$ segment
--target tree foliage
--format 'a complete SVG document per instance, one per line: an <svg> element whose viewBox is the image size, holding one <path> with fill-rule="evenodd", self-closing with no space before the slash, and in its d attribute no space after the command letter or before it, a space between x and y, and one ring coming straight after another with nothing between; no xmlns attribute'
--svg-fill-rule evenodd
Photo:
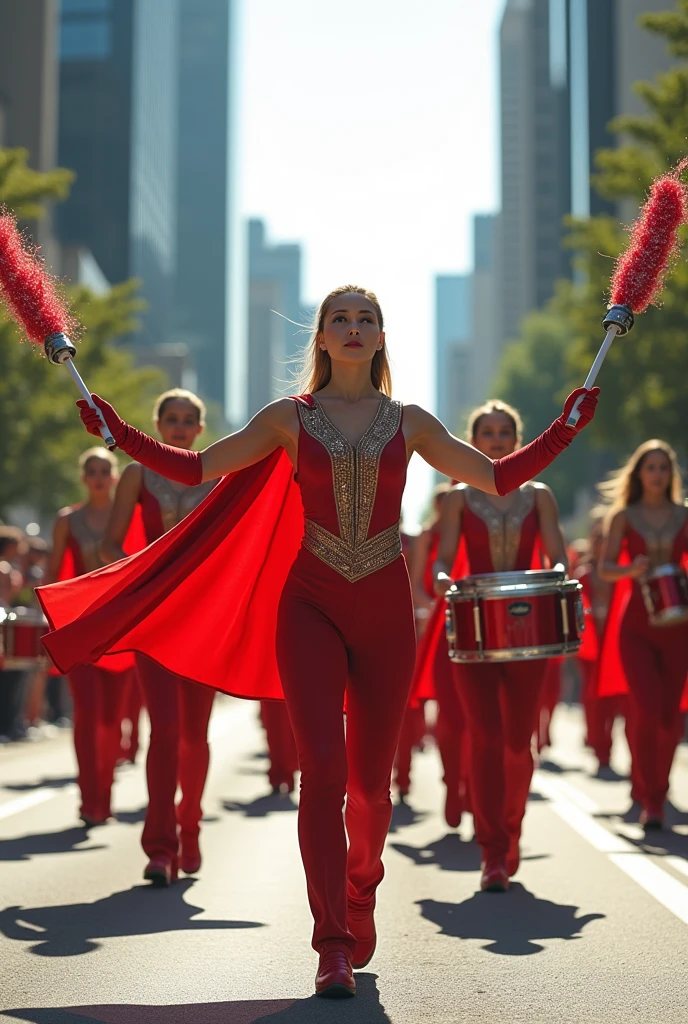
<svg viewBox="0 0 688 1024"><path fill-rule="evenodd" d="M65 369L48 363L41 349L24 340L4 309L0 307L0 515L4 518L14 505L32 506L38 515L47 516L79 496L77 460L80 453L91 444L74 407L78 394ZM150 411L154 398L168 383L159 370L135 368L131 354L110 342L137 329L136 315L143 307L134 281L115 285L106 293L98 296L82 285L65 289L75 314L85 328L77 358L77 366L92 391L105 393L123 417L139 427L150 428ZM46 202L66 198L73 174L60 168L45 175L26 167L26 150L0 150L0 201L22 218L33 218L42 214Z"/></svg>
<svg viewBox="0 0 688 1024"><path fill-rule="evenodd" d="M647 437L661 437L673 444L683 455L688 454L688 433L684 427L688 401L688 265L684 254L676 263L665 284L660 307L652 307L637 319L635 328L627 337L615 340L598 379L603 392L594 423L575 444L612 450L621 458ZM628 242L627 230L618 217L599 216L584 220L570 220L567 244L574 250L575 284L562 283L546 310L525 320L520 339L506 347L499 372L500 394L514 399L533 421L533 430L542 423L532 410L546 409L546 386L559 398L583 382L603 338L600 323L606 308L613 262ZM688 65L680 65L649 82L638 82L635 87L647 107L646 115L617 117L609 127L620 138L618 147L597 152L593 185L600 195L619 204L622 216L634 218L655 176L675 167L688 152ZM640 21L647 29L666 38L670 51L680 57L688 56L688 0L679 0L674 11L644 15ZM546 368L559 358L556 377L549 378ZM586 482L587 462L580 467L579 485ZM549 332L549 343L543 345L543 333Z"/></svg>

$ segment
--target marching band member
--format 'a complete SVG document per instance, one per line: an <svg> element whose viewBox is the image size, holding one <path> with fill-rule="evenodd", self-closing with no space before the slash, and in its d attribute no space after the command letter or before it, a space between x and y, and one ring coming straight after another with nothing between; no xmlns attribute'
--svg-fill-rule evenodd
<svg viewBox="0 0 688 1024"><path fill-rule="evenodd" d="M477 841L482 850L481 890L505 892L520 863L519 839L533 768L531 740L536 724L542 687L547 669L547 659L477 664L451 664L465 716L470 745L470 789ZM441 516L441 536L435 569L436 593L444 595L456 576L530 569L539 543L551 564L566 565L566 553L555 500L548 486L529 481L507 496L493 495L471 485L460 484L445 499ZM522 423L516 409L493 399L475 410L469 418L468 435L475 449L492 459L513 457L521 443ZM465 553L462 567L457 556L460 539Z"/></svg>
<svg viewBox="0 0 688 1024"><path fill-rule="evenodd" d="M269 757L268 780L274 794L291 794L295 788L295 774L298 769L298 757L293 732L284 701L262 700L260 704L260 715L262 724L265 731Z"/></svg>
<svg viewBox="0 0 688 1024"><path fill-rule="evenodd" d="M436 556L439 539L439 520L442 501L449 489L449 483L438 484L433 492L431 512L415 542L407 560L414 604L417 638L422 635L434 604L434 595L432 569ZM413 749L421 746L425 735L425 700L410 703L405 714L395 759L394 776L400 799L404 800L410 789L410 774ZM445 764L445 784L451 769ZM454 828L458 825L459 821L454 821ZM448 749L443 745L441 751ZM450 818L453 813L450 806ZM460 820L460 809L457 816ZM458 797L458 781L456 789ZM451 763L449 755L447 761Z"/></svg>
<svg viewBox="0 0 688 1024"><path fill-rule="evenodd" d="M176 879L179 868L187 874L195 874L201 867L199 840L202 796L209 766L208 726L214 697L214 691L173 674L140 653L136 658L137 673L151 725L151 732L146 767L149 800L141 843L148 860L143 877L158 886L166 886ZM206 497L214 485L212 481L192 486L172 482L153 469L132 462L123 470L102 545L103 555L109 563L123 557L122 542L139 505L147 544L151 543L173 527ZM158 396L153 415L158 432L166 444L188 452L205 427L205 406L197 396L183 389L173 389ZM178 783L182 794L179 806L175 809L175 797Z"/></svg>
<svg viewBox="0 0 688 1024"><path fill-rule="evenodd" d="M78 784L81 796L80 818L87 827L103 824L111 817L111 793L115 768L119 753L121 710L129 669L119 671L94 664L74 665L67 676L73 702L73 738L78 767ZM104 447L94 447L84 452L79 461L82 482L88 493L88 500L83 504L61 509L54 523L52 549L47 572L47 582L80 575L103 566L100 547L112 505L112 492L118 480L118 465L116 457Z"/></svg>
<svg viewBox="0 0 688 1024"><path fill-rule="evenodd" d="M400 510L408 460L415 451L440 472L491 494L509 493L553 460L593 416L598 391L581 389L568 398L563 415L534 443L496 462L454 437L429 412L392 400L382 312L376 296L349 284L330 293L320 305L309 353L310 365L302 396L275 401L257 414L246 427L198 454L161 445L123 422L108 402L94 398L119 446L156 472L191 485L226 476L195 514L152 547L116 566L108 577L91 576L77 595L69 584L38 590L55 628L43 642L58 664L90 659L95 645L105 652L133 646L203 682L255 699L285 695L297 745L301 775L298 831L314 925L312 944L320 956L315 993L329 998L355 995L352 967L364 967L375 953L375 893L384 873L381 856L391 817L390 781L393 761L413 674L415 646L411 592L399 536ZM83 402L81 415L89 431L97 430L98 415ZM577 427L565 426L576 397L584 395ZM189 610L184 622L167 618L182 603ZM232 678L217 678L217 665L230 667ZM346 704L346 735L341 712Z"/></svg>
<svg viewBox="0 0 688 1024"><path fill-rule="evenodd" d="M623 468L600 489L610 504L598 572L603 580L617 583L602 655L600 695L628 691L627 732L632 758L633 798L641 804L640 823L646 829L660 829L664 822L664 807L674 755L681 735L681 700L688 671L688 622L658 627L650 623L641 587L648 571L662 565L679 565L688 555L688 511L682 501L680 476L674 450L662 440L650 440L639 446Z"/></svg>

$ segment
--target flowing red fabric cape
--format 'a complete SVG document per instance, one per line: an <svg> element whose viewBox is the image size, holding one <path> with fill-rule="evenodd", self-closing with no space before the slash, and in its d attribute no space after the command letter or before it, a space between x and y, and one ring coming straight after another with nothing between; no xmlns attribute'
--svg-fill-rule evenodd
<svg viewBox="0 0 688 1024"><path fill-rule="evenodd" d="M629 694L628 685L620 654L620 631L623 614L630 599L633 585L629 578L622 578L615 584L603 633L597 680L597 696L606 697ZM682 695L681 711L688 711L688 678ZM619 560L619 565L630 565L631 560L626 551L622 550Z"/></svg>
<svg viewBox="0 0 688 1024"><path fill-rule="evenodd" d="M95 662L126 651L141 652L175 674L237 696L259 699L283 697L275 655L276 610L286 578L303 536L303 509L291 462L281 447L256 465L223 478L203 502L177 526L143 550L116 563L74 579L36 589L51 629L42 641L55 666L65 673L76 664Z"/></svg>

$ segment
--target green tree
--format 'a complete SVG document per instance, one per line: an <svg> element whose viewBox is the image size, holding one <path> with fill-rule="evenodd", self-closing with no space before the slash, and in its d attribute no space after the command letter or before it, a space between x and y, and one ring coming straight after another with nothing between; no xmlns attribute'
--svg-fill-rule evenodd
<svg viewBox="0 0 688 1024"><path fill-rule="evenodd" d="M13 504L32 505L40 515L48 515L79 497L77 460L80 453L91 444L74 407L78 395L65 369L48 364L41 349L24 340L4 309L0 306L0 515L5 518ZM82 286L65 289L71 306L85 329L76 362L91 391L105 393L127 420L140 427L150 427L150 410L155 396L168 384L164 375L158 370L136 368L129 352L110 343L137 329L136 315L143 307L136 282L126 282L113 286L107 293L99 296ZM59 169L44 175L27 168L25 150L0 150L0 201L23 219L39 217L47 202L66 198L72 177L71 172Z"/></svg>

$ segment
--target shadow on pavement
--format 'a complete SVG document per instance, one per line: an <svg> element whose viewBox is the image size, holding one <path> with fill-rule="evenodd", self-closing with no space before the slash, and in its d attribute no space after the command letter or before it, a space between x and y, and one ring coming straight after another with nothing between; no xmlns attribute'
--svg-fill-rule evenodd
<svg viewBox="0 0 688 1024"><path fill-rule="evenodd" d="M73 852L78 853L89 852L108 848L106 844L93 844L77 849L81 844L88 842L90 837L89 832L84 826L75 826L65 830L54 832L31 834L16 838L0 840L0 862L17 861L26 861L35 856Z"/></svg>
<svg viewBox="0 0 688 1024"><path fill-rule="evenodd" d="M462 842L460 835L456 833L448 833L440 839L421 847L415 847L407 844L397 843L390 843L391 848L412 860L414 864L421 866L432 865L448 871L479 871L481 855L479 847L474 842Z"/></svg>
<svg viewBox="0 0 688 1024"><path fill-rule="evenodd" d="M392 815L389 832L394 833L403 828L409 827L426 819L428 815L428 811L416 811L406 800L400 801L393 804Z"/></svg>
<svg viewBox="0 0 688 1024"><path fill-rule="evenodd" d="M357 998L338 1001L318 999L315 995L305 999L229 1001L223 1002L149 1006L125 1004L99 1006L95 1005L64 1008L22 1009L5 1011L8 1018L40 1024L190 1024L309 1024L335 1024L339 1021L355 1024L391 1024L380 1001L375 974L357 974Z"/></svg>
<svg viewBox="0 0 688 1024"><path fill-rule="evenodd" d="M241 812L247 817L265 817L272 813L291 812L297 811L297 804L290 795L274 794L272 792L248 802L234 801L224 801L222 805L223 809L230 812Z"/></svg>
<svg viewBox="0 0 688 1024"><path fill-rule="evenodd" d="M11 792L25 792L32 791L44 788L63 788L71 784L76 782L76 776L73 774L67 777L57 777L45 778L40 781L29 783L18 783L4 784L1 788L6 791Z"/></svg>
<svg viewBox="0 0 688 1024"><path fill-rule="evenodd" d="M29 951L37 955L62 957L80 955L99 948L98 939L162 933L186 930L218 930L263 927L260 922L203 919L192 920L205 910L185 902L184 895L194 883L192 879L185 879L163 890L146 885L115 893L92 903L59 905L34 908L10 907L0 911L0 932L8 938L32 944Z"/></svg>
<svg viewBox="0 0 688 1024"><path fill-rule="evenodd" d="M583 928L592 921L604 918L605 914L595 913L577 917L578 907L558 904L537 898L517 882L512 884L508 893L478 893L461 904L442 903L432 900L417 901L423 917L440 927L442 934L464 939L488 940L483 949L493 953L509 956L530 955L544 950L538 940L553 939L578 939Z"/></svg>

